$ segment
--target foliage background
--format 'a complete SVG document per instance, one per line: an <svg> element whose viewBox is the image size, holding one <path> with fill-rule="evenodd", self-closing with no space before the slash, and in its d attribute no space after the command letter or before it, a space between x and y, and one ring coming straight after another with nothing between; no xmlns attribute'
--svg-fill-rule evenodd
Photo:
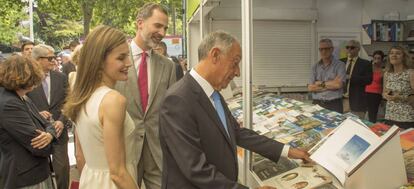
<svg viewBox="0 0 414 189"><path fill-rule="evenodd" d="M115 27L123 31L131 37L135 36L135 17L138 10L141 6L148 2L153 2L160 3L167 7L170 13L169 29L167 35L182 35L182 0L85 0L34 0L34 26L35 42L45 43L51 45L57 49L61 49L71 41L83 39L91 29L98 25L103 24ZM22 38L21 36L29 36L29 30L27 22L28 18L28 0L0 0L0 31L0 44L9 45L18 45Z"/></svg>

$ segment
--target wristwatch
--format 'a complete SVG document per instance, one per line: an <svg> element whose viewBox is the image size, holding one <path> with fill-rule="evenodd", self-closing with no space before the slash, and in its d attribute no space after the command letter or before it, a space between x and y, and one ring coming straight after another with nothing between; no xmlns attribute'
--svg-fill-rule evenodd
<svg viewBox="0 0 414 189"><path fill-rule="evenodd" d="M326 86L325 81L322 81L321 85L319 85L323 88L327 87Z"/></svg>

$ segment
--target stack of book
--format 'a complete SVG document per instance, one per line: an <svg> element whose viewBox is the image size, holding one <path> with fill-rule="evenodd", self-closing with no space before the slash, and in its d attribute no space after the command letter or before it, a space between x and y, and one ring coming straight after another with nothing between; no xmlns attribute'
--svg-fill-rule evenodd
<svg viewBox="0 0 414 189"><path fill-rule="evenodd" d="M306 103L274 94L275 93L259 93L253 94L252 103L252 123L253 121L252 129L260 134L289 145L293 147L307 150L314 149L318 149L318 147L313 148L316 144L329 135L336 128L349 118L355 118L354 114L341 114L328 110L316 105ZM252 170L259 182L263 184L270 182L281 182L283 175L289 174L291 170L302 169L298 163L287 159L282 159L277 163L271 161L256 154L253 154L252 161ZM403 135L401 135L401 143L405 152L404 156L406 163L407 175L410 179L414 178L414 130L404 132L412 137L405 137L413 141L406 147L403 146ZM242 96L238 96L227 100L228 105L233 115L242 126L243 124ZM359 120L360 124L364 125L380 137L386 133L392 127L379 123L373 124L367 121ZM326 182L318 182L328 188L335 187L330 184L325 185ZM239 156L244 155L239 152ZM288 184L293 184L289 181Z"/></svg>
<svg viewBox="0 0 414 189"><path fill-rule="evenodd" d="M258 133L283 143L288 144L293 147L300 148L308 150L312 147L348 117L355 116L351 114L342 114L324 109L320 106L306 103L274 94L275 93L256 93L253 98L252 117L253 121L252 129ZM257 154L253 154L252 168L259 179L263 181L290 170L298 167L298 164L287 159L281 160L278 164L264 158ZM241 95L227 100L228 106L234 116L242 126L243 119L242 100ZM244 156L239 151L239 156Z"/></svg>

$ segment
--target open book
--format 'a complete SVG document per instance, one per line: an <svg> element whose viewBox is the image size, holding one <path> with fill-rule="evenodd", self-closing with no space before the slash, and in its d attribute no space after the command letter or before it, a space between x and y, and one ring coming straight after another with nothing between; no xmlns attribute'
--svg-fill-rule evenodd
<svg viewBox="0 0 414 189"><path fill-rule="evenodd" d="M399 128L395 126L391 127L385 134L380 137L377 135L361 122L348 117L340 126L339 126L317 144L310 152L313 152L311 158L334 175L343 186L347 178L351 175L361 166L389 140L398 133Z"/></svg>
<svg viewBox="0 0 414 189"><path fill-rule="evenodd" d="M323 186L330 186L326 184L331 184L332 179L327 172L320 167L315 165L316 166L301 166L291 170L284 173L268 179L258 183L261 185L273 186L277 188L288 189L314 189L319 188ZM332 185L331 188L337 188Z"/></svg>

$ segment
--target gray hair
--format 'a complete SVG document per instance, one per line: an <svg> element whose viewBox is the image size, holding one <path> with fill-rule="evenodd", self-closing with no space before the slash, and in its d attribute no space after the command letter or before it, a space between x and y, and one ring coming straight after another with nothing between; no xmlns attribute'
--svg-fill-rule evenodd
<svg viewBox="0 0 414 189"><path fill-rule="evenodd" d="M359 50L361 46L359 41L355 40L351 40L347 43L349 44L349 43L358 48Z"/></svg>
<svg viewBox="0 0 414 189"><path fill-rule="evenodd" d="M199 60L202 60L206 58L208 54L211 49L217 47L221 50L226 54L229 51L232 46L234 42L237 42L237 39L235 37L228 33L223 31L216 31L207 35L202 41L198 48L198 56Z"/></svg>
<svg viewBox="0 0 414 189"><path fill-rule="evenodd" d="M333 46L332 40L327 38L324 38L320 40L319 43L326 43L330 45L332 48Z"/></svg>
<svg viewBox="0 0 414 189"><path fill-rule="evenodd" d="M32 50L32 55L31 53L33 59L37 60L41 57L43 57L47 56L49 52L55 53L54 52L54 51L53 47L52 47L48 45L43 44L39 44L39 45L34 46Z"/></svg>
<svg viewBox="0 0 414 189"><path fill-rule="evenodd" d="M146 3L140 8L137 14L136 19L137 20L142 19L140 20L145 20L151 17L153 13L154 10L156 9L160 11L166 15L168 16L168 13L167 9L163 6L156 3Z"/></svg>

